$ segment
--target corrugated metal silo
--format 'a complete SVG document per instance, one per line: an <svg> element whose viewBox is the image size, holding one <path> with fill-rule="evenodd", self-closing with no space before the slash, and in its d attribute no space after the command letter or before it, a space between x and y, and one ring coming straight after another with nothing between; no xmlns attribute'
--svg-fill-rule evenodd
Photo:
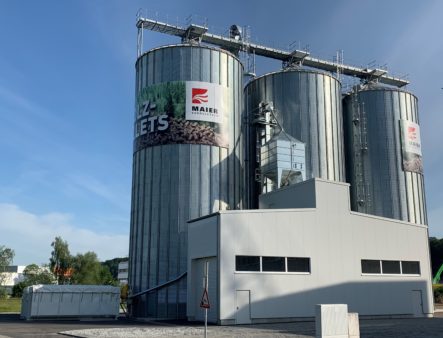
<svg viewBox="0 0 443 338"><path fill-rule="evenodd" d="M257 112L260 102L273 103L277 118L287 134L305 143L306 168L306 180L314 177L337 181L345 181L344 157L340 83L337 79L326 73L304 69L291 69L268 74L257 78L248 83L245 89L245 104L248 121L248 164L246 180L249 186L248 197L249 208L258 208L257 198L260 191L260 186L256 181L256 170L258 166L256 128L253 124L254 116Z"/></svg>
<svg viewBox="0 0 443 338"><path fill-rule="evenodd" d="M172 45L151 50L139 57L136 64L136 95L134 137L133 172L129 267L129 282L134 294L159 285L175 278L187 270L187 221L223 209L237 209L242 207L243 176L242 163L243 144L240 136L242 84L243 69L238 59L228 52L204 46L186 45ZM132 315L136 317L186 318L186 278L177 283L157 291L134 298L132 306Z"/></svg>
<svg viewBox="0 0 443 338"><path fill-rule="evenodd" d="M359 89L355 88L353 93L345 97L343 104L344 109L347 171L347 179L351 186L351 206L353 210L374 215L402 220L420 224L427 224L427 220L422 163L417 99L413 94L399 89L384 87L377 85L370 85Z"/></svg>

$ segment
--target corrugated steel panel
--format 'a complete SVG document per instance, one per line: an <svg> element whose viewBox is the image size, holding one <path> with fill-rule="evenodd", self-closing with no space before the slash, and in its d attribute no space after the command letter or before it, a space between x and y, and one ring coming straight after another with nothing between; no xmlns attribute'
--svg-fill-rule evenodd
<svg viewBox="0 0 443 338"><path fill-rule="evenodd" d="M370 86L345 97L343 102L345 123L347 181L351 184L351 208L356 211L421 224L427 224L425 200L422 173L403 171L402 160L402 151L400 125L400 119L418 123L418 110L417 99L413 94L397 89L378 86ZM362 150L360 146L360 137L367 138L367 150ZM362 137L361 126L363 121L366 121L366 128ZM359 122L352 122L358 114L361 114ZM357 112L359 107L361 113Z"/></svg>
<svg viewBox="0 0 443 338"><path fill-rule="evenodd" d="M222 209L234 209L242 207L243 193L243 143L241 135L242 81L242 66L237 58L230 53L209 47L185 45L175 45L156 49L142 55L136 62L136 98L143 88L163 83L178 81L196 81L217 83L227 87L227 103L229 148L208 145L190 144L164 144L135 150L134 159L131 217L129 282L134 293L142 291L174 278L184 272L187 267L187 221ZM186 281L181 281L178 285L174 285L151 294L137 298L133 304L133 316L140 317L185 318L186 314Z"/></svg>
<svg viewBox="0 0 443 338"><path fill-rule="evenodd" d="M245 98L246 114L251 122L260 102L272 102L276 112L277 118L284 129L290 136L300 140L306 144L306 173L307 179L317 177L335 181L345 181L345 174L343 152L343 131L342 122L340 84L338 80L328 74L304 69L293 70L271 73L253 80L245 87ZM247 135L249 141L248 148L248 157L247 181L251 186L248 195L249 208L257 208L258 204L259 185L255 181L255 171L258 166L256 155L255 127L249 122Z"/></svg>

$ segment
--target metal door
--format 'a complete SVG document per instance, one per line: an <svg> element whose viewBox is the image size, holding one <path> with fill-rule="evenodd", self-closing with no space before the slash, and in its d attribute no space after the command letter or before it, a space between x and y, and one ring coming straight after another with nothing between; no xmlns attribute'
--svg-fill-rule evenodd
<svg viewBox="0 0 443 338"><path fill-rule="evenodd" d="M250 324L251 322L250 311L250 290L237 290L236 293L236 309L235 324Z"/></svg>
<svg viewBox="0 0 443 338"><path fill-rule="evenodd" d="M414 316L415 317L423 317L423 308L422 295L422 291L420 290L413 290L412 293L412 313Z"/></svg>

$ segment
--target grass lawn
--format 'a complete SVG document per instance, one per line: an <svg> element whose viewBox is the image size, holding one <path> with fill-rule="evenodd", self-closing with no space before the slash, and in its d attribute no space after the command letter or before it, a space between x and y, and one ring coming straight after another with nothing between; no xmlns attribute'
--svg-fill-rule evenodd
<svg viewBox="0 0 443 338"><path fill-rule="evenodd" d="M8 299L0 299L0 313L5 312L20 312L21 310L21 298L10 298Z"/></svg>

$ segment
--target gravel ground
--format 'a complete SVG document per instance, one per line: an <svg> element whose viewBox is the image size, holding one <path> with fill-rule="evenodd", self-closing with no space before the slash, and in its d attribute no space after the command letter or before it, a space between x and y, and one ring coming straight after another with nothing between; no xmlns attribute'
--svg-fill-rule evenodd
<svg viewBox="0 0 443 338"><path fill-rule="evenodd" d="M161 337L202 337L204 334L204 328L188 327L159 327L153 328L133 327L131 328L101 329L91 329L60 332L62 334L84 338L96 337L117 338ZM281 337L304 338L313 337L315 335L302 335L276 330L266 330L253 328L235 327L209 327L207 333L209 337L258 337L262 338Z"/></svg>
<svg viewBox="0 0 443 338"><path fill-rule="evenodd" d="M28 337L47 338L62 337L61 332L64 336L85 337L108 337L112 338L121 337L129 338L138 337L203 337L203 325L199 323L190 323L183 321L166 322L162 321L134 321L123 317L116 321L78 321L56 320L24 321L20 319L18 314L0 314L0 338L24 338ZM362 338L443 338L443 309L435 313L435 318L387 319L360 320L360 332ZM237 326L219 326L209 325L208 330L208 337L214 337L264 338L279 337L306 338L315 337L315 322L292 322L290 323L260 324Z"/></svg>
<svg viewBox="0 0 443 338"><path fill-rule="evenodd" d="M360 333L362 338L439 338L443 337L443 322L442 313L436 313L436 318L394 319L386 319L360 320ZM64 332L63 333L71 336L87 338L94 337L124 338L145 337L203 337L203 327L186 324L182 325L170 324L163 325L158 322L154 322L149 326L144 326L136 325L129 327L112 329L108 328L98 329L86 329ZM291 322L293 323L261 324L246 326L209 326L208 331L208 337L268 338L275 337L308 338L315 337L315 322Z"/></svg>

